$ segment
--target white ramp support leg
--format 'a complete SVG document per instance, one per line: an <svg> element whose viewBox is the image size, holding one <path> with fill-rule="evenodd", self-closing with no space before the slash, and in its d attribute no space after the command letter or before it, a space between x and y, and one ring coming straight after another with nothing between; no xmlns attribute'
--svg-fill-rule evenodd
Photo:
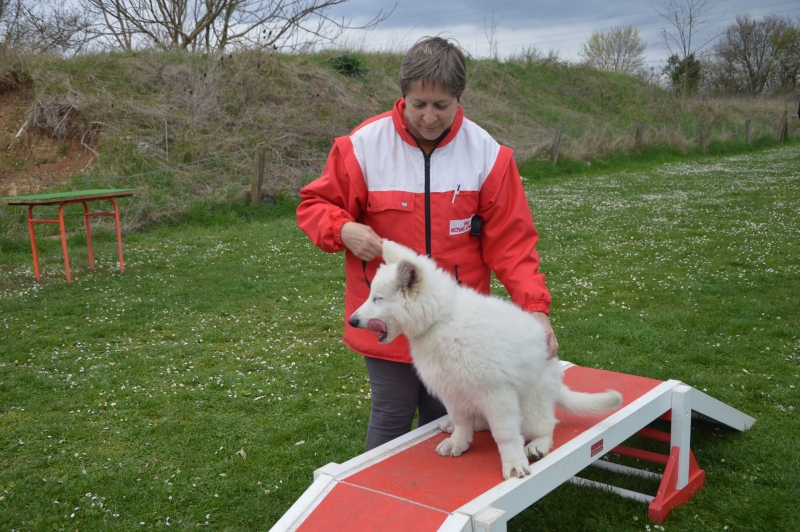
<svg viewBox="0 0 800 532"><path fill-rule="evenodd" d="M689 460L691 425L691 409L692 388L686 385L681 385L672 390L671 435L670 446L679 448L676 484L675 488L679 490L684 488L688 484L689 476Z"/></svg>
<svg viewBox="0 0 800 532"><path fill-rule="evenodd" d="M741 432L748 430L755 423L755 419L712 397L696 389L692 389L692 409L706 417L721 424L728 426Z"/></svg>
<svg viewBox="0 0 800 532"><path fill-rule="evenodd" d="M565 384L575 391L594 392L616 389L623 395L623 404L617 411L595 416L576 416L559 411L551 454L532 464L530 476L503 481L497 446L488 431L475 433L469 450L457 458L439 456L435 451L437 445L448 436L439 430L437 422L432 422L388 443L341 464L329 463L315 471L315 481L271 530L275 532L381 531L386 532L506 532L508 521L565 482L597 487L646 503L651 520L662 522L673 508L687 502L705 483L705 472L699 468L690 448L692 411L743 432L751 427L755 419L677 380L661 381L614 372L577 366L562 361ZM619 473L660 479L658 494L651 496L574 477L589 464ZM601 460L608 452L654 462L664 467L663 475ZM628 447L621 444L636 434L669 445L669 455ZM670 419L670 433L647 426L658 419Z"/></svg>
<svg viewBox="0 0 800 532"><path fill-rule="evenodd" d="M489 508L474 518L474 532L507 532L507 521L504 516L505 512L496 508Z"/></svg>

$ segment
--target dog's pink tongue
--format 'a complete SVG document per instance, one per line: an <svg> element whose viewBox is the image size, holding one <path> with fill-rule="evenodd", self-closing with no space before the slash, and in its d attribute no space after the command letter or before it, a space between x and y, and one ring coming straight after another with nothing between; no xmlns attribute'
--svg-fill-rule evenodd
<svg viewBox="0 0 800 532"><path fill-rule="evenodd" d="M379 319L370 319L367 325L367 329L372 332L386 332L386 323Z"/></svg>

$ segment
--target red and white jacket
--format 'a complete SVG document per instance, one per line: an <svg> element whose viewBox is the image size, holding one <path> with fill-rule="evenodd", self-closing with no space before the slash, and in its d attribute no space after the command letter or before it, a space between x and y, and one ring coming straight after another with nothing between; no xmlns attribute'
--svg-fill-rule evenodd
<svg viewBox="0 0 800 532"><path fill-rule="evenodd" d="M395 104L393 110L367 120L346 136L336 139L321 177L300 190L301 202L297 210L298 225L318 247L327 252L345 251L339 231L344 223L354 221L368 225L381 237L398 242L422 254L427 254L462 283L482 293L489 294L492 270L507 289L514 303L530 312L548 312L551 300L543 274L539 272L539 256L535 249L538 236L511 149L500 145L484 130L464 117L460 106L450 131L429 156L425 154L407 128L404 119L405 100L401 98ZM351 327L346 321L370 294L367 279L371 280L382 261L379 257L363 267L362 261L346 249L345 344L363 355L411 364L408 342L402 336L389 344L378 344L376 334ZM471 220L476 213L483 221L481 238L470 236Z"/></svg>

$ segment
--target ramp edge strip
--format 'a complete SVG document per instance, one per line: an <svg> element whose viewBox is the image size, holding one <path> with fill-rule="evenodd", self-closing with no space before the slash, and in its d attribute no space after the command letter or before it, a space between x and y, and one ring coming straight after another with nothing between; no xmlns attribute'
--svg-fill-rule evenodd
<svg viewBox="0 0 800 532"><path fill-rule="evenodd" d="M316 478L312 484L279 520L270 530L270 532L287 532L296 530L306 518L320 503L335 486L337 483L331 476L323 474Z"/></svg>
<svg viewBox="0 0 800 532"><path fill-rule="evenodd" d="M442 417L378 447L353 458L341 464L330 463L315 471L314 475L321 474L330 475L338 481L343 480L371 466L405 450L442 432L438 427L439 423L449 419L447 415Z"/></svg>

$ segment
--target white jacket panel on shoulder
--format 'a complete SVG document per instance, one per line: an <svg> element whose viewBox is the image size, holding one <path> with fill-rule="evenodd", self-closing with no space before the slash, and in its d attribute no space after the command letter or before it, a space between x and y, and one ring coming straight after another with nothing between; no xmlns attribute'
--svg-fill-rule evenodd
<svg viewBox="0 0 800 532"><path fill-rule="evenodd" d="M350 136L354 151L369 191L402 191L416 193L424 193L424 156L422 150L404 141L397 132L390 116L375 121L359 129ZM450 143L435 150L431 158L431 192L453 191L460 185L461 191L479 191L496 162L500 146L487 132L472 122L464 119L460 129Z"/></svg>

